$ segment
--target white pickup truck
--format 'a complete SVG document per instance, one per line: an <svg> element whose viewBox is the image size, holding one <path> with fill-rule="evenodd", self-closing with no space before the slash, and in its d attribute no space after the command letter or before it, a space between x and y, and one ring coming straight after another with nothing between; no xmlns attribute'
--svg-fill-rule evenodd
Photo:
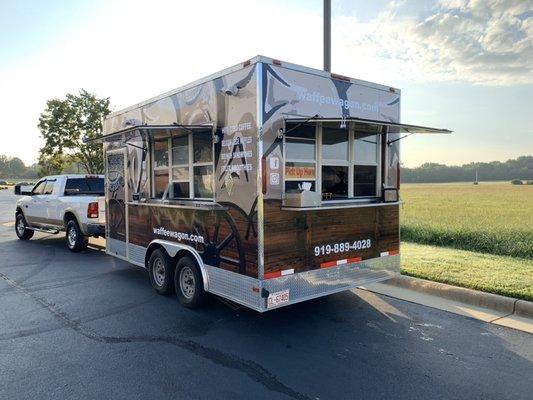
<svg viewBox="0 0 533 400"><path fill-rule="evenodd" d="M69 251L78 252L87 247L89 237L105 236L105 214L104 181L103 175L58 175L45 177L39 180L29 192L20 191L20 195L27 195L17 201L15 230L19 239L24 240L30 239L36 230L51 233L66 232L66 240Z"/></svg>

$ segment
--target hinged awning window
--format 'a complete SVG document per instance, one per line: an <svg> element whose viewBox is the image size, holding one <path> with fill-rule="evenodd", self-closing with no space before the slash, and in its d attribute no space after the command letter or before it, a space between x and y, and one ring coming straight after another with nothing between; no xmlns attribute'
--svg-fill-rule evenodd
<svg viewBox="0 0 533 400"><path fill-rule="evenodd" d="M284 120L288 123L299 124L313 124L318 122L325 123L339 124L339 126L344 124L351 123L357 131L381 133L385 133L428 134L451 134L453 131L446 129L407 124L382 121L350 117L344 118L326 118L315 116L316 117L304 118L287 118ZM388 129L384 131L383 127L387 127Z"/></svg>
<svg viewBox="0 0 533 400"><path fill-rule="evenodd" d="M213 124L184 125L178 124L173 124L171 125L138 125L130 126L118 131L105 135L100 136L96 138L84 139L85 143L100 141L105 141L109 139L116 139L116 136L133 132L138 131L142 133L149 133L153 136L159 139L167 138L191 132L212 131L213 127Z"/></svg>

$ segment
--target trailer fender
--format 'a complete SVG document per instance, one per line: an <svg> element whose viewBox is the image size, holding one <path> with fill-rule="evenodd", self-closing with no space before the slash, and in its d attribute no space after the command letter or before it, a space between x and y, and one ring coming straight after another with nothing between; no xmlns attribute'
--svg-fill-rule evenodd
<svg viewBox="0 0 533 400"><path fill-rule="evenodd" d="M163 247L170 257L174 258L179 252L186 252L192 255L196 261L201 271L204 288L204 290L208 290L209 283L208 274L203 262L203 261L197 251L192 247L184 244L166 241L164 240L156 239L149 243L146 254L150 254L153 247L159 246Z"/></svg>

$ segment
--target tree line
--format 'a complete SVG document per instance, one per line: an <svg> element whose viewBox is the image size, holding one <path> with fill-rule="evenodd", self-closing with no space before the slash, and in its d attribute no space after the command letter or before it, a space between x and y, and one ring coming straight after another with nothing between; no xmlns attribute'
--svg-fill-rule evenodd
<svg viewBox="0 0 533 400"><path fill-rule="evenodd" d="M17 178L34 179L39 176L39 167L36 163L30 166L26 166L23 161L19 158L15 157L9 157L5 155L0 155L0 179L4 180L9 179L19 179Z"/></svg>
<svg viewBox="0 0 533 400"><path fill-rule="evenodd" d="M476 170L479 181L503 180L533 180L533 156L522 156L515 159L511 159L504 162L495 161L491 162L482 162L465 164L460 166L448 166L443 164L433 163L426 163L416 168L409 168L403 167L401 170L401 181L405 183L428 183L451 182L474 182L476 178Z"/></svg>

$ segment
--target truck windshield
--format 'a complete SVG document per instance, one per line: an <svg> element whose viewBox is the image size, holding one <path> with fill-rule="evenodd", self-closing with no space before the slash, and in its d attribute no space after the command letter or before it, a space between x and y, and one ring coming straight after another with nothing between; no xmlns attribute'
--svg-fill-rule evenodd
<svg viewBox="0 0 533 400"><path fill-rule="evenodd" d="M69 178L66 183L65 190L65 195L86 195L88 194L102 196L104 195L104 178L94 177L96 178Z"/></svg>

